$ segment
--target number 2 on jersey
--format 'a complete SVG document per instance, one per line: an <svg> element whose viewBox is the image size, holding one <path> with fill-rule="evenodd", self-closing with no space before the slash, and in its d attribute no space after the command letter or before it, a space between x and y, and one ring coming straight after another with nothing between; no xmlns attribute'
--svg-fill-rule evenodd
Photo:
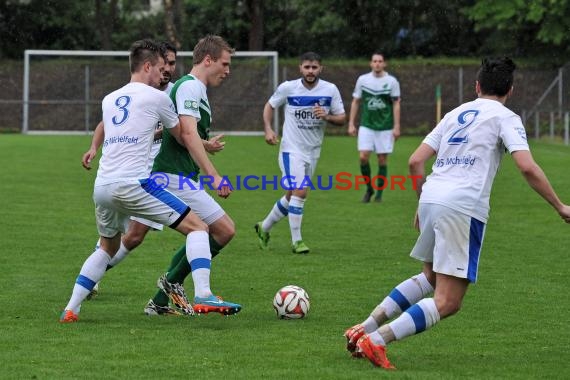
<svg viewBox="0 0 570 380"><path fill-rule="evenodd" d="M459 128L454 132L448 140L448 144L452 145L456 145L464 143L467 143L468 139L468 135L464 130L471 125L475 120L479 112L478 110L468 110L463 112L459 115L457 119Z"/></svg>
<svg viewBox="0 0 570 380"><path fill-rule="evenodd" d="M115 126L119 126L126 122L129 116L129 112L128 107L130 103L131 99L129 96L121 96L116 99L115 104L121 112L123 114L119 115L113 116L112 121Z"/></svg>

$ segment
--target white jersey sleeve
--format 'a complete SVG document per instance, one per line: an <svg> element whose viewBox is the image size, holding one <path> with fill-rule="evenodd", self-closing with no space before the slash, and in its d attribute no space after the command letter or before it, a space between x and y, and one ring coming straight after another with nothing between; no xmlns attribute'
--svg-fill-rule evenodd
<svg viewBox="0 0 570 380"><path fill-rule="evenodd" d="M362 74L361 76L359 76L356 82L354 90L352 94L353 98L355 98L360 99L362 96L362 85L364 77Z"/></svg>
<svg viewBox="0 0 570 380"><path fill-rule="evenodd" d="M201 118L200 109L202 99L207 99L206 87L199 79L194 79L192 80L188 80L181 84L176 91L176 108L179 115L185 115L194 117L198 122Z"/></svg>

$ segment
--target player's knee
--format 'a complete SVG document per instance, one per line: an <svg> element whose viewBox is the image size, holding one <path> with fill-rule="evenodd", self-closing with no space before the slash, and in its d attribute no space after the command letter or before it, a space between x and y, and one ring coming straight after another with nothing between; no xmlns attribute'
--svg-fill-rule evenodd
<svg viewBox="0 0 570 380"><path fill-rule="evenodd" d="M452 298L445 297L441 297L435 299L436 306L440 315L440 318L444 318L456 314L461 308L462 303L461 300L457 300Z"/></svg>
<svg viewBox="0 0 570 380"><path fill-rule="evenodd" d="M145 236L144 234L128 234L124 236L123 240L123 244L127 249L132 250L139 246L143 241Z"/></svg>

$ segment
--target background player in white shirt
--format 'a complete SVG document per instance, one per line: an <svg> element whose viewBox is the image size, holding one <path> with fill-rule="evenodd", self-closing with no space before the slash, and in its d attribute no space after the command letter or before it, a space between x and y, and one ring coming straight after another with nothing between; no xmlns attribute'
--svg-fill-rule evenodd
<svg viewBox="0 0 570 380"><path fill-rule="evenodd" d="M196 256L201 257L209 253L207 226L184 202L159 186L149 177L148 167L151 160L150 155L156 124L158 120L185 146L205 173L213 178L213 185L219 196L226 197L232 192L228 186L220 186L222 179L210 161L196 131L179 124L178 116L174 111L174 106L166 94L150 86L157 87L164 69L163 51L158 44L150 40L141 40L132 44L130 53L131 82L103 98L103 120L105 127L105 141L94 188L93 198L95 202L97 225L101 239L101 247L91 254L83 265L74 287L71 297L60 318L61 323L77 322L81 304L95 284L103 277L108 263L118 250L121 242L121 232L125 232L129 216L138 216L169 226L186 235L187 257L189 263ZM209 288L209 272L199 281Z"/></svg>
<svg viewBox="0 0 570 380"><path fill-rule="evenodd" d="M524 127L519 116L503 105L513 92L513 73L516 66L510 58L484 59L477 75L476 88L478 99L464 104L448 113L411 156L409 162L410 174L424 177L426 161L436 155L431 174L418 187L419 204L416 222L420 235L410 255L424 263L422 272L399 284L391 292L372 312L366 320L346 331L347 348L354 356L367 358L378 367L393 368L385 354L385 346L395 340L400 340L428 329L440 320L458 312L469 284L477 279L478 262L488 216L491 187L503 154L507 150L529 185L545 199L559 214L565 222L570 223L570 207L560 201L542 170L535 162L529 150ZM433 292L433 298L428 297Z"/></svg>
<svg viewBox="0 0 570 380"><path fill-rule="evenodd" d="M342 126L346 120L344 106L338 88L333 84L319 78L322 68L320 55L308 51L301 56L300 71L302 78L282 83L264 106L263 116L266 142L271 145L278 144L278 138L272 128L274 108L285 105L285 117L279 155L279 165L284 178L289 178L293 181L285 181L288 189L283 197L278 200L264 220L255 225L261 247L266 249L269 239L269 232L275 223L288 215L294 253L308 254L309 249L302 240L301 227L304 203L307 196L308 188L301 185L304 177L310 178L314 173L319 156L324 134L324 129L327 122Z"/></svg>

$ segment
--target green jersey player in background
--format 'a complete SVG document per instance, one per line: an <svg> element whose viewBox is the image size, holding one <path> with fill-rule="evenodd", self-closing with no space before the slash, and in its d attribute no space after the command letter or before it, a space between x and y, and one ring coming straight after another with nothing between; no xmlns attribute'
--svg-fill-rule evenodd
<svg viewBox="0 0 570 380"><path fill-rule="evenodd" d="M385 71L386 61L382 53L375 52L372 56L370 63L372 71L359 77L356 83L350 110L348 132L352 136L358 135L358 145L361 174L371 179L361 202L368 203L374 194L369 157L373 150L377 155L378 165L378 178L375 202L381 202L383 190L386 184L388 154L393 152L394 142L400 135L400 89L399 82L392 76ZM356 126L357 116L360 111L360 118L358 132Z"/></svg>

